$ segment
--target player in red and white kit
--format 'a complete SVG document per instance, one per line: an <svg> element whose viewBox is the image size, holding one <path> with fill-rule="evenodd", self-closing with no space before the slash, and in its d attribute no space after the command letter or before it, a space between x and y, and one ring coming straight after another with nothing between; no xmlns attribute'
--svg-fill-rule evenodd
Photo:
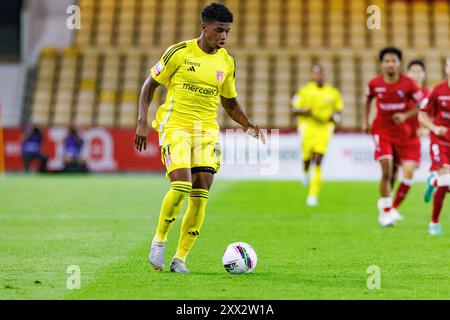
<svg viewBox="0 0 450 320"><path fill-rule="evenodd" d="M408 124L407 120L417 115L419 108L408 109L408 101L413 101L418 105L424 97L422 92L413 80L400 72L400 65L403 53L398 49L391 46L380 51L379 58L381 65L382 73L370 81L366 89L366 96L363 129L366 133L372 133L375 144L375 160L379 161L382 171L382 177L380 183L380 189L381 197L378 201L378 209L379 213L378 220L381 226L385 227L394 225L399 218L392 213L391 182L392 182L394 159L401 168L406 179L412 179L413 174L420 161L420 149L417 148L415 140L411 139L411 128ZM377 115L371 126L369 122L372 99L376 99Z"/></svg>
<svg viewBox="0 0 450 320"><path fill-rule="evenodd" d="M426 71L424 62L420 60L411 60L407 66L407 74L416 84L422 91L423 95L426 96L429 91L425 84ZM413 175L409 177L403 176L399 186L396 192L391 211L391 214L398 220L402 220L405 218L399 213L398 209L400 205L404 200L409 191L412 184ZM416 152L420 154L421 148L420 135L421 127L419 122L418 115L417 115L405 120L410 127L411 136L410 137L411 141L410 146L416 149ZM394 187L398 169L398 162L394 157L394 168L392 184L391 185L393 190ZM418 108L414 101L410 100L407 105L407 110L414 110Z"/></svg>
<svg viewBox="0 0 450 320"><path fill-rule="evenodd" d="M450 184L450 90L450 57L448 57L446 62L446 72L448 79L434 87L429 93L422 106L422 112L420 112L419 119L424 126L430 129L430 153L432 165L430 170L438 172L434 178L430 179L430 183L436 188L433 198L433 204L431 221L429 224L429 233L432 235L439 235L443 233L439 222L439 216L442 210L443 205L446 193L449 192Z"/></svg>

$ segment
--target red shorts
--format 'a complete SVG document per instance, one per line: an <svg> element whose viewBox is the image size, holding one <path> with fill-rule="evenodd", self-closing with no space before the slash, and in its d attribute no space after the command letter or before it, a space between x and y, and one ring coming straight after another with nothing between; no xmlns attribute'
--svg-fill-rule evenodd
<svg viewBox="0 0 450 320"><path fill-rule="evenodd" d="M430 149L431 166L430 171L435 171L440 168L443 167L450 167L450 146L447 144L441 143L431 138Z"/></svg>
<svg viewBox="0 0 450 320"><path fill-rule="evenodd" d="M385 137L380 135L376 134L373 136L375 144L375 153L374 157L376 161L378 161L389 158L389 159L393 159L396 164L400 165L406 162L414 162L418 164L420 163L421 155L421 145L420 140L418 137L410 139L401 144L397 143L394 143Z"/></svg>

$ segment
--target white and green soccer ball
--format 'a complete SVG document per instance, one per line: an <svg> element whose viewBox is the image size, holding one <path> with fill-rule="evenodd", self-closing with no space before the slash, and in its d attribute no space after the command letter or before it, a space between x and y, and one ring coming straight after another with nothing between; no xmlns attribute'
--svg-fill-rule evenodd
<svg viewBox="0 0 450 320"><path fill-rule="evenodd" d="M233 274L237 274L250 273L255 269L257 262L257 256L253 248L248 244L244 242L236 242L227 246L223 254L222 258L222 262L224 267L226 271Z"/></svg>

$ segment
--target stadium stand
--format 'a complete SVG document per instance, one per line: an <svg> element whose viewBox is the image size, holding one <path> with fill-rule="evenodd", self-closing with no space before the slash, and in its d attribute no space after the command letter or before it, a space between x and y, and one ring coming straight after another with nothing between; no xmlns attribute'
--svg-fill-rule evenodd
<svg viewBox="0 0 450 320"><path fill-rule="evenodd" d="M321 63L327 70L328 80L342 91L345 103L343 127L347 129L359 128L364 84L377 73L377 51L383 46L394 45L404 49L406 59L419 57L426 61L429 75L427 84L432 85L441 80L443 59L450 48L449 34L450 18L449 1L405 1L283 0L278 1L260 0L226 0L225 2L236 15L227 50L235 57L237 67L237 84L240 100L254 120L266 127L293 128L296 122L290 111L289 102L297 87L307 82L312 64ZM197 36L200 32L199 11L209 1L145 0L79 0L82 16L82 28L74 32L73 45L61 51L51 48L43 48L40 57L31 106L30 121L45 125L66 125L118 127L135 127L138 97L141 85L151 67L168 46L176 42ZM370 30L366 27L367 7L372 4L380 7L382 25L380 30ZM224 127L235 126L219 108L219 120ZM164 99L164 90L160 89L154 103L159 105Z"/></svg>

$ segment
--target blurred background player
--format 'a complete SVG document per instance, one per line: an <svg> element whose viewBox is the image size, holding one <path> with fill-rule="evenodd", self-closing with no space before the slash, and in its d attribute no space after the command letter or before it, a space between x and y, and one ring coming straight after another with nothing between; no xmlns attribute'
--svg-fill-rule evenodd
<svg viewBox="0 0 450 320"><path fill-rule="evenodd" d="M422 91L425 97L427 95L428 89L425 84L426 73L425 64L420 60L411 60L407 66L407 74L416 84ZM410 178L403 176L395 195L391 212L398 220L402 220L405 218L399 213L398 209L400 205L406 197L413 182L413 177L414 171L410 173ZM405 121L410 127L410 141L411 139L410 147L416 149L416 152L421 153L421 145L420 138L424 133L424 128L421 128L418 117L416 114ZM392 178L392 190L394 190L396 180L398 173L399 163L394 154L394 170ZM407 110L417 110L417 106L415 102L410 99L407 104ZM417 163L416 170L418 165Z"/></svg>
<svg viewBox="0 0 450 320"><path fill-rule="evenodd" d="M307 201L307 206L314 206L318 205L318 198L322 182L321 165L327 149L330 138L334 132L335 124L341 121L341 114L343 107L343 101L340 93L337 89L330 85L325 83L326 74L322 66L316 65L312 69L312 81L300 88L292 101L293 109L293 113L298 116L298 129L302 136L302 156L306 181L309 181L311 164L313 164L314 168L310 183Z"/></svg>
<svg viewBox="0 0 450 320"><path fill-rule="evenodd" d="M82 157L83 144L84 144L83 140L80 136L76 128L72 126L69 128L68 133L64 141L64 172L88 172L85 160Z"/></svg>
<svg viewBox="0 0 450 320"><path fill-rule="evenodd" d="M235 64L233 59L224 48L233 20L233 14L222 4L212 3L204 8L201 14L202 20L202 33L199 38L182 42L172 46L167 50L161 59L151 70L151 74L144 83L140 96L138 126L136 131L135 146L138 151L145 150L149 131L147 120L148 110L156 88L162 83L168 90L166 102L158 108L156 118L151 125L158 131L163 162L168 176L171 182L171 186L162 203L157 230L151 245L149 260L154 269L162 270L165 262L165 247L168 234L183 206L184 200L189 197L187 210L182 223L177 251L170 265L171 272L189 273L185 265L185 261L198 235L204 220L207 200L214 175L221 165L221 151L219 139L219 127L217 121L217 109L220 102L230 117L257 138L265 139L258 127L252 124L236 99L237 95L235 87Z"/></svg>
<svg viewBox="0 0 450 320"><path fill-rule="evenodd" d="M422 112L420 114L419 119L424 126L430 129L430 153L432 164L430 170L436 171L437 175L433 176L428 183L433 186L436 190L433 197L433 204L431 221L429 224L429 233L432 235L439 235L443 233L439 222L439 218L443 205L446 193L449 192L450 184L450 90L450 56L446 61L446 68L447 80L435 86L429 93L423 104Z"/></svg>
<svg viewBox="0 0 450 320"><path fill-rule="evenodd" d="M47 172L46 165L49 158L42 152L43 136L41 130L38 126L32 126L25 130L22 140L22 157L23 161L24 171L28 173L30 171L30 167L33 160L39 160L39 172Z"/></svg>
<svg viewBox="0 0 450 320"><path fill-rule="evenodd" d="M417 105L424 98L423 93L413 80L400 72L400 65L403 53L398 49L391 46L380 50L379 57L382 73L370 81L366 89L365 109L362 129L367 133L372 133L375 144L375 160L379 161L382 171L382 177L380 183L380 198L377 205L379 213L378 218L380 225L384 227L394 225L396 221L402 219L397 210L392 210L393 204L391 196L391 188L393 172L394 159L402 169L404 179L411 180L415 169L420 161L420 150L417 146L417 139L412 135L410 126L407 120L418 115L418 107L410 109L408 105L409 101L414 101ZM376 99L377 114L375 119L371 125L369 119L372 99ZM400 198L404 198L410 187L403 183Z"/></svg>

